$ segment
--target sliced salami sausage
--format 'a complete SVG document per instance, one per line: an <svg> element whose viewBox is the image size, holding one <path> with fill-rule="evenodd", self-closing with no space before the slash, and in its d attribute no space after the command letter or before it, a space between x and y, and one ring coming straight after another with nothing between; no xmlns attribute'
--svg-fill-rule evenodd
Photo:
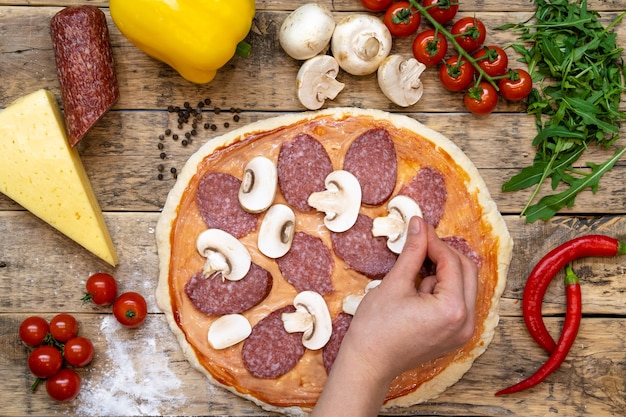
<svg viewBox="0 0 626 417"><path fill-rule="evenodd" d="M464 255L476 264L479 269L482 264L482 258L469 244L464 238L456 236L447 236L440 239ZM423 277L435 275L436 271L436 266L430 259L426 259L419 273Z"/></svg>
<svg viewBox="0 0 626 417"><path fill-rule="evenodd" d="M50 23L50 31L56 62L57 72L61 90L61 97L64 109L64 117L68 133L68 138L71 146L75 146L119 98L119 92L105 14L98 7L85 5L66 7L53 16Z"/></svg>
<svg viewBox="0 0 626 417"><path fill-rule="evenodd" d="M341 311L333 321L332 326L332 333L329 341L323 349L323 362L327 373L330 373L330 370L335 360L344 337L352 321L352 316Z"/></svg>
<svg viewBox="0 0 626 417"><path fill-rule="evenodd" d="M297 135L291 140L282 144L277 161L278 183L283 196L292 207L302 211L310 211L314 209L307 202L310 193L325 190L325 178L333 169L330 157L321 143L313 137L307 134L302 133Z"/></svg>
<svg viewBox="0 0 626 417"><path fill-rule="evenodd" d="M241 313L257 305L268 296L273 285L273 277L268 271L256 264L252 263L248 274L242 279L238 281L230 281L223 278L221 274L217 273L207 278L202 277L202 270L193 275L185 286L185 291L194 306L199 310L208 315L219 315Z"/></svg>
<svg viewBox="0 0 626 417"><path fill-rule="evenodd" d="M447 199L447 191L443 174L434 168L430 167L422 167L413 178L400 189L399 194L405 195L414 199L418 204L422 211L424 220L436 228L444 213L445 204Z"/></svg>
<svg viewBox="0 0 626 417"><path fill-rule="evenodd" d="M254 376L258 378L276 378L288 372L299 362L305 351L302 341L302 333L288 333L284 328L283 322L281 317L283 313L290 313L296 311L292 305L274 311L260 321L254 326L250 335L244 342L242 350L242 356L244 367Z"/></svg>
<svg viewBox="0 0 626 417"><path fill-rule="evenodd" d="M238 238L242 237L255 230L258 224L259 214L246 212L239 203L238 194L241 183L241 180L229 174L216 172L211 172L203 176L199 183L197 191L196 198L200 213L203 219L209 228L217 228L225 231Z"/></svg>
<svg viewBox="0 0 626 417"><path fill-rule="evenodd" d="M372 231L373 219L360 213L355 224L349 231L339 233L331 232L331 240L333 245L333 249L336 255L345 261L348 266L358 272L372 279L381 279L391 268L397 259L397 255L390 251L387 246L385 237L374 237Z"/></svg>
<svg viewBox="0 0 626 417"><path fill-rule="evenodd" d="M296 232L293 239L289 252L277 260L278 265L281 272L286 281L293 285L298 292L309 290L317 292L323 295L328 294L334 291L331 278L334 267L334 262L331 251L320 238L301 232Z"/></svg>
<svg viewBox="0 0 626 417"><path fill-rule="evenodd" d="M388 131L382 128L368 130L363 133L352 142L344 158L343 169L350 172L358 179L362 189L362 203L369 205L379 205L389 198L394 189L397 178L397 158L394 143Z"/></svg>

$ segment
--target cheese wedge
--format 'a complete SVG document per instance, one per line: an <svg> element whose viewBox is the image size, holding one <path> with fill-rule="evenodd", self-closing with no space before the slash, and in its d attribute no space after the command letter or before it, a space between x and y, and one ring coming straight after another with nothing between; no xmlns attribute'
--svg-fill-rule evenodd
<svg viewBox="0 0 626 417"><path fill-rule="evenodd" d="M0 191L43 220L94 254L112 265L118 264L118 258L101 210L77 150L70 147L60 110L54 97L50 92L42 89L19 99L0 112L0 187Z"/></svg>

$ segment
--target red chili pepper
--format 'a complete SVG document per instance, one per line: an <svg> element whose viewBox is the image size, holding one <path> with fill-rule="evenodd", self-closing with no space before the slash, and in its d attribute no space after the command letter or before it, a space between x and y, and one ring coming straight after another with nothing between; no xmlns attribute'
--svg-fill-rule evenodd
<svg viewBox="0 0 626 417"><path fill-rule="evenodd" d="M570 240L552 250L539 261L532 271L525 286L522 302L523 315L526 326L533 339L549 353L553 352L556 346L555 341L549 333L543 321L542 312L542 302L547 289L554 276L567 264L576 259L584 257L610 257L626 254L626 245L614 238L602 235L587 235Z"/></svg>
<svg viewBox="0 0 626 417"><path fill-rule="evenodd" d="M514 393L533 387L541 382L562 364L575 340L579 329L582 315L582 303L579 279L573 271L570 265L567 265L565 280L567 301L567 308L562 333L554 350L548 360L530 377L514 385L500 391L496 392L496 396Z"/></svg>

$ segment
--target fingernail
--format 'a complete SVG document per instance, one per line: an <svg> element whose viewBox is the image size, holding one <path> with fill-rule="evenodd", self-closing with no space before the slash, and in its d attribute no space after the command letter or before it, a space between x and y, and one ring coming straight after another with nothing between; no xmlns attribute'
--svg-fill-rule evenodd
<svg viewBox="0 0 626 417"><path fill-rule="evenodd" d="M409 234L419 234L421 226L421 222L418 217L413 217L410 221L408 231Z"/></svg>

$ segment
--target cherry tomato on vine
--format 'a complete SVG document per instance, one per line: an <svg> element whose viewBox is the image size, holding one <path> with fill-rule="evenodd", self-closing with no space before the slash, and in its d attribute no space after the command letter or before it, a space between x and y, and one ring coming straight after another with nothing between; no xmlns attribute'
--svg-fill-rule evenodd
<svg viewBox="0 0 626 417"><path fill-rule="evenodd" d="M55 375L46 380L46 390L49 396L53 399L60 402L70 401L78 395L81 385L81 377L74 371L67 368L63 368Z"/></svg>
<svg viewBox="0 0 626 417"><path fill-rule="evenodd" d="M22 341L27 345L33 347L41 345L44 341L49 331L49 327L48 323L44 318L37 316L32 316L25 319L21 324L19 328L19 335Z"/></svg>
<svg viewBox="0 0 626 417"><path fill-rule="evenodd" d="M362 3L363 7L372 12L381 12L385 10L390 6L393 1L394 0L361 0L361 5Z"/></svg>
<svg viewBox="0 0 626 417"><path fill-rule="evenodd" d="M69 314L65 313L61 313L53 317L50 321L49 325L51 334L54 339L60 342L66 342L70 339L78 334L78 322L75 317Z"/></svg>
<svg viewBox="0 0 626 417"><path fill-rule="evenodd" d="M95 304L102 306L104 306L112 304L117 294L118 287L115 279L112 275L105 273L95 273L89 277L86 283L86 293L82 300L87 301L91 300Z"/></svg>
<svg viewBox="0 0 626 417"><path fill-rule="evenodd" d="M457 13L459 8L459 4L458 0L423 0L422 5L433 18L439 23L443 25L448 23L453 20Z"/></svg>
<svg viewBox="0 0 626 417"><path fill-rule="evenodd" d="M64 359L71 365L75 367L83 367L90 363L94 355L94 347L91 341L85 337L77 336L67 341L64 348L63 355Z"/></svg>
<svg viewBox="0 0 626 417"><path fill-rule="evenodd" d="M33 350L28 357L28 366L32 374L39 378L45 379L55 375L61 368L63 363L63 359L60 351L56 347L48 345L42 345Z"/></svg>
<svg viewBox="0 0 626 417"><path fill-rule="evenodd" d="M494 77L504 75L508 69L508 56L502 48L498 46L493 45L491 46L484 46L476 51L473 55L473 57L477 62L478 66L484 70L489 76Z"/></svg>
<svg viewBox="0 0 626 417"><path fill-rule="evenodd" d="M418 29L421 22L421 14L407 1L400 1L395 3L394 3L387 9L383 18L383 21L393 36L398 37L407 37L415 33Z"/></svg>
<svg viewBox="0 0 626 417"><path fill-rule="evenodd" d="M522 69L514 69L509 72L509 76L506 78L501 78L498 83L499 85L500 93L505 100L514 101L519 101L524 99L531 93L533 85L532 78L528 72Z"/></svg>
<svg viewBox="0 0 626 417"><path fill-rule="evenodd" d="M450 31L460 46L469 53L471 53L478 49L484 43L486 36L486 28L483 22L476 18L467 16L460 19L454 23Z"/></svg>
<svg viewBox="0 0 626 417"><path fill-rule="evenodd" d="M482 81L475 86L467 90L464 97L464 103L467 109L472 113L478 115L486 115L492 112L496 107L498 100L498 94L495 88L489 83L485 81Z"/></svg>
<svg viewBox="0 0 626 417"><path fill-rule="evenodd" d="M134 328L142 324L147 315L147 305L145 299L141 294L134 292L127 292L120 295L115 301L112 308L114 316L123 326Z"/></svg>
<svg viewBox="0 0 626 417"><path fill-rule="evenodd" d="M467 89L472 84L474 73L474 69L470 62L463 58L461 58L457 55L448 58L439 68L439 77L443 86L450 91L457 92Z"/></svg>
<svg viewBox="0 0 626 417"><path fill-rule="evenodd" d="M444 35L438 32L435 38L435 30L431 29L418 33L412 44L412 51L415 58L427 66L435 66L441 62L447 53L448 47L448 42Z"/></svg>

